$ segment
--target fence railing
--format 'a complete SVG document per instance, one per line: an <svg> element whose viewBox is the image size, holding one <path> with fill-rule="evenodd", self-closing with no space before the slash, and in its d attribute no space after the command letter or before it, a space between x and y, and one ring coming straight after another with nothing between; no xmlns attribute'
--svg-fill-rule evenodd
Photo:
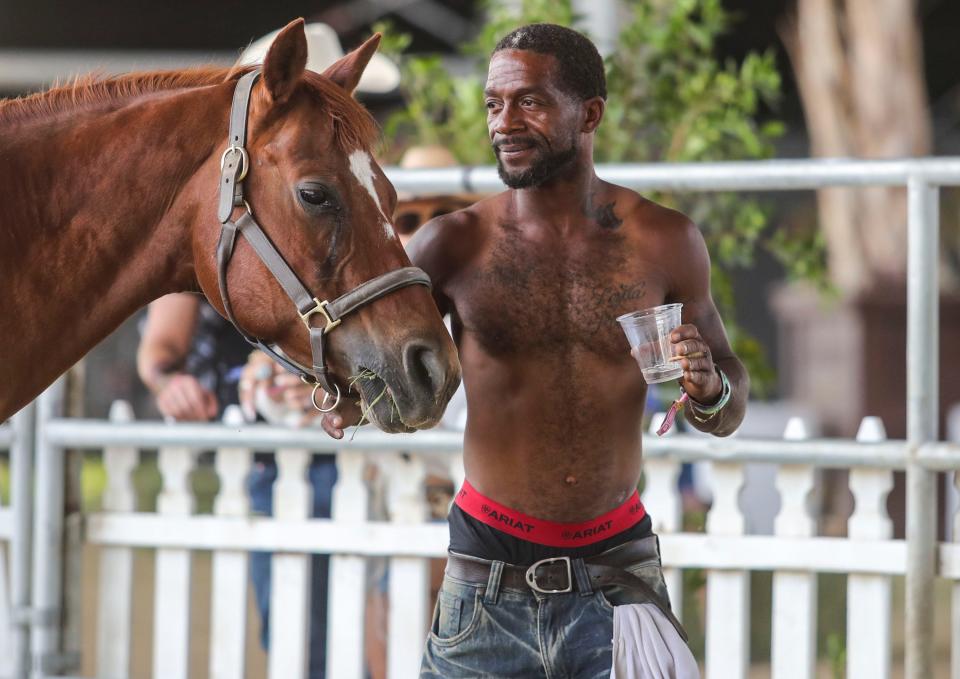
<svg viewBox="0 0 960 679"><path fill-rule="evenodd" d="M115 405L110 422L56 419L45 424L45 440L49 446L102 449L107 478L101 511L87 517L85 539L100 548L96 678L130 677L134 549L154 550L152 677L187 678L193 634L189 624L192 586L191 551L212 550L209 656L209 677L245 677L247 555L252 550L274 551L269 677L305 677L309 554L331 553L327 676L352 679L365 677L363 646L367 559L389 556L388 677L399 679L416 676L429 618L427 558L444 556L447 540L446 524L428 523L427 499L422 491L426 457L442 455L453 483L462 481L461 436L443 431L396 436L361 430L352 441L331 441L317 430L295 430L258 425L170 425L130 421L130 410ZM882 424L868 417L856 441L808 440L802 421L792 419L782 440L714 439L684 435L645 438L644 499L661 537L666 580L675 609L682 610L682 572L693 568L706 570L705 666L709 678L745 677L749 665L750 571L773 570L772 676L813 678L817 656L817 573L847 573L847 677L891 676L892 576L907 574L906 542L892 539L892 525L885 508L894 471L908 465L908 444L884 439ZM846 538L817 536L809 501L818 469L847 468L855 507ZM758 462L777 463L776 486L780 499L773 535L746 535L738 499L746 465ZM681 531L681 501L676 482L683 461L711 461L712 502L703 534ZM252 466L253 451L276 450L278 471L273 518L250 518L243 483ZM312 452L335 451L339 474L330 520L308 518L310 489L305 473ZM155 449L163 485L155 512L135 512L132 473L143 449ZM196 467L199 451L214 449L219 488L211 515L197 515L187 480ZM363 477L366 463L380 466L389 480L388 521L369 519L370 490ZM940 444L924 448L922 458L935 468L960 467L960 446ZM960 583L960 544L941 544L938 559L940 575Z"/></svg>

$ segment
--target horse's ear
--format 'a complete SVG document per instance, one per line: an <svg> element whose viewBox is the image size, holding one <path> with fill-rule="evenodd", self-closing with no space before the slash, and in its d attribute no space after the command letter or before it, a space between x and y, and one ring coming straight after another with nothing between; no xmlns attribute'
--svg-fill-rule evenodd
<svg viewBox="0 0 960 679"><path fill-rule="evenodd" d="M324 75L350 93L355 90L366 67L373 55L376 51L381 39L381 33L376 33L360 46L331 65L324 71Z"/></svg>
<svg viewBox="0 0 960 679"><path fill-rule="evenodd" d="M273 101L279 104L287 100L293 92L305 69L308 54L307 43L304 31L304 20L300 18L293 21L281 30L270 46L263 63L263 76L266 87Z"/></svg>

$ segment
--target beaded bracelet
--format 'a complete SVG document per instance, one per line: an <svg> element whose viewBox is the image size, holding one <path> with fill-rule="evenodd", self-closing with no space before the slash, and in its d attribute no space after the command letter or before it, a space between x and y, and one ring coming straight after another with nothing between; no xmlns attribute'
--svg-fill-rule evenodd
<svg viewBox="0 0 960 679"><path fill-rule="evenodd" d="M716 369L721 379L722 385L721 397L717 403L709 406L701 404L692 398L688 398L691 408L691 413L696 421L703 423L710 420L728 404L732 394L732 389L728 379L724 372L718 366Z"/></svg>

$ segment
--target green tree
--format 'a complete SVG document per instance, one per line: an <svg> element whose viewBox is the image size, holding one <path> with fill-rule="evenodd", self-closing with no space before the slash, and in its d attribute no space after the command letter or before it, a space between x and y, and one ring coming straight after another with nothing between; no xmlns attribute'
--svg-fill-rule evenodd
<svg viewBox="0 0 960 679"><path fill-rule="evenodd" d="M595 142L595 162L687 162L771 158L774 140L784 132L782 122L763 119L763 112L777 106L781 83L772 52L748 54L740 63L716 59L716 41L731 27L732 19L719 0L624 0L630 17L623 25L614 51L606 59L609 102ZM488 0L486 25L476 39L463 48L463 55L474 58L475 67L469 75L451 76L437 56L401 57L406 108L391 117L384 128L395 159L410 145L440 144L450 149L459 162L473 165L494 163L487 135L483 90L486 60L498 40L519 25L540 21L575 26L577 18L569 0L524 0L518 5ZM823 287L826 281L823 242L812 232L770 231L766 206L755 198L732 193L654 194L652 199L685 212L701 227L713 260L713 294L726 322L735 350L747 364L759 394L772 382L772 374L758 343L742 331L735 321L731 270L751 266L758 248L767 250L783 264L789 277L811 279ZM393 38L387 40L387 51L404 47Z"/></svg>

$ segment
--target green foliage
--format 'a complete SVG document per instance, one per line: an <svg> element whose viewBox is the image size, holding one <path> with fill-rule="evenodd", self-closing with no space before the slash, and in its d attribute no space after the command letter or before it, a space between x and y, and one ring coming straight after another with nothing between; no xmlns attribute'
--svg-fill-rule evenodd
<svg viewBox="0 0 960 679"><path fill-rule="evenodd" d="M731 17L719 0L624 0L631 17L622 27L615 51L606 58L609 101L595 141L595 162L692 162L770 158L774 152L773 141L784 132L782 122L762 120L763 110L777 106L781 83L772 52L748 54L740 63L715 58L717 40L731 27ZM482 92L487 58L498 40L517 26L542 21L570 25L577 20L569 0L523 0L518 11L500 0L488 0L486 25L474 41L464 47L463 54L474 59L475 68L467 75L451 75L436 55L402 58L407 108L391 117L384 130L393 145L387 156L395 160L408 146L420 144L445 145L462 164L492 164ZM752 266L758 247L767 251L783 264L790 279L812 279L823 288L826 278L823 240L817 235L770 231L767 206L754 197L726 193L652 194L650 198L686 213L702 230L713 261L713 292L737 353L744 358L760 393L773 379L758 343L737 329L731 271Z"/></svg>
<svg viewBox="0 0 960 679"><path fill-rule="evenodd" d="M846 647L843 639L839 634L831 633L827 639L827 656L830 666L831 677L834 679L842 679L845 677L846 657Z"/></svg>

